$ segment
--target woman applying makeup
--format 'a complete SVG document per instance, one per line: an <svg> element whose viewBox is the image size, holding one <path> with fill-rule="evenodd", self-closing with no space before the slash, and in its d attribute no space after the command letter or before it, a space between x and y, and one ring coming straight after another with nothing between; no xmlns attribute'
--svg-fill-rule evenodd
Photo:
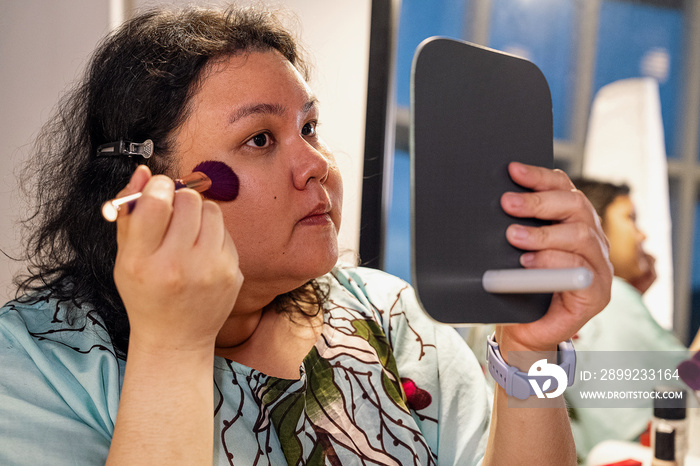
<svg viewBox="0 0 700 466"><path fill-rule="evenodd" d="M100 46L84 83L63 106L63 115L45 135L39 174L39 226L29 245L33 268L21 291L28 294L0 310L0 360L5 374L0 382L0 464L27 464L301 464L575 464L575 450L563 401L554 409L513 409L500 386L492 399L475 358L454 330L427 319L409 285L380 271L337 265L342 182L331 152L317 133L320 107L308 84L295 42L269 13L259 10L152 11L131 20ZM540 228L509 227L510 244L531 252L523 256L524 267L588 267L596 277L589 289L556 294L547 315L535 323L497 328L496 339L507 363L509 351L554 350L607 303L611 276L606 242L591 206L562 172L514 164L508 168L513 179L534 192L503 195L502 208L515 217L536 217L554 221L554 225ZM188 189L175 190L172 180L208 160L223 161L235 171L241 188L235 200L215 203ZM112 196L143 192L131 214L118 219L116 231L93 208ZM139 142L149 138L155 143L154 156L94 156L99 145L122 139ZM48 182L60 172L74 184Z"/></svg>

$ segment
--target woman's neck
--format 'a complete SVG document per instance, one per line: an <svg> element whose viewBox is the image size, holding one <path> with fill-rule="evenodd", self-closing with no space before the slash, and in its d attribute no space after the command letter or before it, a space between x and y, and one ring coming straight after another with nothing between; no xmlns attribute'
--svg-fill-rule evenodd
<svg viewBox="0 0 700 466"><path fill-rule="evenodd" d="M253 331L248 338L233 345L226 345L226 338L217 339L215 354L255 369L269 376L287 379L299 379L299 369L305 357L315 344L321 334L323 325L323 312L313 316L309 316L300 311L289 311L279 312L273 309L267 308L261 314Z"/></svg>

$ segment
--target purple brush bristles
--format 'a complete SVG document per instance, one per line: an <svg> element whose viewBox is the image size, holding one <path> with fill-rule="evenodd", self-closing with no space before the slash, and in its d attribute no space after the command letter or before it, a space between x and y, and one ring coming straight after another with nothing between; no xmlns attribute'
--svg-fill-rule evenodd
<svg viewBox="0 0 700 466"><path fill-rule="evenodd" d="M202 193L205 197L213 200L222 201L232 201L237 197L239 190L239 179L233 170L226 163L219 161L204 161L197 165L192 172L199 172L205 174L212 182L210 188Z"/></svg>

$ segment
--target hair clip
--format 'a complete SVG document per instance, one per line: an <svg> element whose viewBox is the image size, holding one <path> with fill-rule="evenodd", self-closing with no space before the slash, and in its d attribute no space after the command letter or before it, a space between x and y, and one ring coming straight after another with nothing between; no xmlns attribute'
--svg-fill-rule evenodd
<svg viewBox="0 0 700 466"><path fill-rule="evenodd" d="M102 144L97 149L97 157L126 155L129 156L140 156L146 159L150 158L153 153L154 146L152 140L148 139L141 143L137 143L120 139L119 141Z"/></svg>

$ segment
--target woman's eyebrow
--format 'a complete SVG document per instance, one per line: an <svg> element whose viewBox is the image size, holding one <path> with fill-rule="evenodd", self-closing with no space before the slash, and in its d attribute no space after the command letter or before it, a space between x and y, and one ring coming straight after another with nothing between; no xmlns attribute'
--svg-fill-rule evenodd
<svg viewBox="0 0 700 466"><path fill-rule="evenodd" d="M248 116L260 114L283 115L287 110L285 106L275 103L258 103L244 106L236 110L229 118L229 124L233 124L239 120ZM311 97L304 105L302 108L303 113L307 113L317 105L318 101L317 97Z"/></svg>
<svg viewBox="0 0 700 466"><path fill-rule="evenodd" d="M229 118L229 124L233 124L239 120L246 117L257 114L262 114L283 115L286 111L286 107L280 104L258 103L260 104L253 104L244 106L236 110Z"/></svg>
<svg viewBox="0 0 700 466"><path fill-rule="evenodd" d="M307 101L303 107L303 112L305 113L309 113L312 109L318 105L318 100L315 96L311 96L309 100Z"/></svg>

